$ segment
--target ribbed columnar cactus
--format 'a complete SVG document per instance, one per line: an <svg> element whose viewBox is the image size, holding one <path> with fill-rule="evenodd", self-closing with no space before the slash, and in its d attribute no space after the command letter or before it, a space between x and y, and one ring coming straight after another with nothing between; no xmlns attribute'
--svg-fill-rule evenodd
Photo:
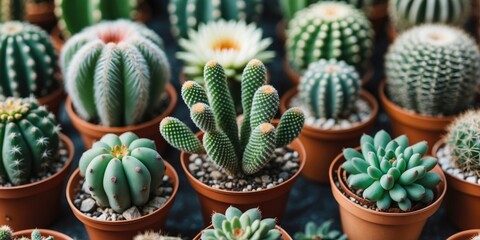
<svg viewBox="0 0 480 240"><path fill-rule="evenodd" d="M9 227L5 225L0 227L0 240L46 240L54 240L54 237L50 236L46 237L42 236L39 230L37 229L33 230L30 238L24 237L18 238L14 238L13 233L13 232L10 227Z"/></svg>
<svg viewBox="0 0 480 240"><path fill-rule="evenodd" d="M348 185L354 189L358 189L363 190L362 195L364 199L374 202L379 210L387 210L392 206L396 207L397 204L402 211L409 211L415 202L430 203L434 198L434 190L436 186L440 181L440 176L436 173L431 171L437 164L437 159L432 157L423 157L426 152L428 147L425 141L419 142L411 146L406 136L402 135L394 139L386 132L381 130L372 137L368 135L363 135L360 141L361 145L361 152L351 148L344 149L343 153L346 160L341 167L348 173Z"/></svg>
<svg viewBox="0 0 480 240"><path fill-rule="evenodd" d="M128 126L144 121L145 117L158 108L161 103L161 97L165 87L170 78L169 64L165 54L161 48L162 40L152 31L143 25L125 20L119 20L111 22L104 22L86 29L68 40L63 48L60 60L66 83L66 89L79 116L88 121L99 121L101 125L110 126Z"/></svg>
<svg viewBox="0 0 480 240"><path fill-rule="evenodd" d="M320 59L335 59L342 60L349 64L354 66L362 75L368 66L372 53L374 32L369 21L363 13L352 6L345 3L329 2L319 2L308 7L296 13L295 17L289 22L287 30L287 40L286 44L287 58L292 68L299 72L303 72L307 68L309 64Z"/></svg>
<svg viewBox="0 0 480 240"><path fill-rule="evenodd" d="M13 20L23 20L25 17L25 10L26 0L0 0L0 22L5 22Z"/></svg>
<svg viewBox="0 0 480 240"><path fill-rule="evenodd" d="M8 181L13 185L19 185L29 183L31 177L37 177L39 173L45 168L58 153L59 141L59 128L53 114L47 111L45 107L40 107L34 99L24 99L8 98L4 101L0 102L0 144L1 148L0 177L0 182L3 183Z"/></svg>
<svg viewBox="0 0 480 240"><path fill-rule="evenodd" d="M49 35L44 31L38 27L27 23L13 21L0 24L0 65L2 68L0 86L0 99L11 96L18 97L28 97L33 96L38 97L42 97L50 93L58 87L58 83L55 75L57 68L55 51L52 45Z"/></svg>
<svg viewBox="0 0 480 240"><path fill-rule="evenodd" d="M238 0L234 1L228 0L219 0L211 1L193 0L189 1L177 0L169 0L168 10L172 27L172 32L174 36L179 37L186 38L188 33L191 29L196 30L200 24L220 20L218 19L233 20L241 20L249 23L257 20L261 14L263 7L262 0Z"/></svg>
<svg viewBox="0 0 480 240"><path fill-rule="evenodd" d="M458 26L462 26L469 20L472 4L472 0L428 0L389 0L389 15L397 30L403 31L414 26L424 23L440 23Z"/></svg>
<svg viewBox="0 0 480 240"><path fill-rule="evenodd" d="M450 151L451 159L454 165L466 172L473 172L480 177L480 110L472 111L467 112L455 120L449 127L449 132L446 138L448 147Z"/></svg>
<svg viewBox="0 0 480 240"><path fill-rule="evenodd" d="M287 20L289 20L293 18L295 13L307 7L312 4L319 2L331 1L344 2L354 6L359 9L367 9L373 5L376 1L377 0L279 0L280 7L284 18Z"/></svg>
<svg viewBox="0 0 480 240"><path fill-rule="evenodd" d="M165 171L165 166L162 158L156 150L155 143L151 140L137 137L134 133L127 132L119 136L112 134L108 134L102 137L100 141L95 143L92 148L83 153L79 161L80 174L84 177L90 193L99 206L109 206L115 211L120 213L132 206L142 206L149 200L150 194L154 193L161 184Z"/></svg>
<svg viewBox="0 0 480 240"><path fill-rule="evenodd" d="M219 239L230 240L246 239L255 240L277 240L282 236L279 230L275 229L275 219L271 218L262 219L261 212L257 208L250 209L242 213L240 210L232 206L231 206L226 210L225 214L215 213L212 216L212 221L213 229L204 230L201 236L201 240L215 240Z"/></svg>
<svg viewBox="0 0 480 240"><path fill-rule="evenodd" d="M347 236L341 232L337 230L332 230L330 229L333 222L334 221L331 220L324 222L319 226L318 226L313 222L308 222L305 226L305 232L300 232L296 234L295 235L295 240L347 240Z"/></svg>
<svg viewBox="0 0 480 240"><path fill-rule="evenodd" d="M424 115L452 115L463 111L473 102L477 83L480 78L480 54L475 41L464 32L459 29L443 25L433 25L428 24L413 28L400 35L390 48L386 56L386 89L389 99L402 107Z"/></svg>
<svg viewBox="0 0 480 240"><path fill-rule="evenodd" d="M192 121L204 132L203 139L203 146L188 127L177 119L170 117L164 119L160 125L160 132L169 143L180 150L190 153L205 153L222 169L232 175L238 173L252 174L261 170L268 162L272 153L276 147L282 147L288 144L298 136L303 126L304 120L303 112L297 108L292 108L286 111L281 118L277 128L270 123L278 110L279 100L277 91L271 85L265 85L265 67L261 61L255 59L250 61L244 71L242 81L242 99L244 118L240 136L238 132L239 126L237 125L235 109L225 78L225 73L221 65L214 61L207 62L204 69L205 89L194 81L187 81L182 88L182 96L185 102L190 109Z"/></svg>
<svg viewBox="0 0 480 240"><path fill-rule="evenodd" d="M316 118L330 118L337 119L342 117L346 117L350 114L359 95L361 84L361 80L358 74L354 68L343 61L338 61L334 59L328 60L322 59L317 62L310 64L308 69L300 79L300 83L298 87L299 91L299 96L303 102L307 105Z"/></svg>

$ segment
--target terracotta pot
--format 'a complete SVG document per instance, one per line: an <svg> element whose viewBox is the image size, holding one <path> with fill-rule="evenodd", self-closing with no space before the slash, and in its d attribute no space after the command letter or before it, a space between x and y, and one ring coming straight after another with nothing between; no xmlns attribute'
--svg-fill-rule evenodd
<svg viewBox="0 0 480 240"><path fill-rule="evenodd" d="M372 24L373 30L374 30L376 39L378 39L383 35L380 33L384 33L385 27L388 21L388 4L387 0L382 2L378 3L373 6L367 10L366 14L368 18Z"/></svg>
<svg viewBox="0 0 480 240"><path fill-rule="evenodd" d="M397 37L399 33L398 32L396 28L395 27L392 22L389 22L387 26L387 36L390 43L393 43Z"/></svg>
<svg viewBox="0 0 480 240"><path fill-rule="evenodd" d="M447 240L471 240L476 236L480 236L480 229L470 229L472 230L468 230L457 233L449 237Z"/></svg>
<svg viewBox="0 0 480 240"><path fill-rule="evenodd" d="M79 169L77 168L69 179L67 186L67 200L70 207L75 216L84 224L90 239L113 240L130 240L140 232L144 232L146 230L153 230L157 231L163 228L167 219L169 211L173 205L178 189L179 183L178 175L173 167L168 162L164 161L166 168L165 175L169 176L173 181L173 192L171 196L163 206L150 214L142 217L131 220L115 221L103 221L89 217L76 208L73 202L76 193L80 187L79 182L82 178Z"/></svg>
<svg viewBox="0 0 480 240"><path fill-rule="evenodd" d="M426 207L411 212L403 213L392 213L380 212L368 209L353 202L340 191L335 182L334 177L339 180L340 185L344 184L342 177L343 170L340 165L345 161L343 154L340 154L332 163L329 170L330 185L335 199L338 203L343 230L350 240L362 239L369 240L392 240L399 239L400 235L402 240L418 239L428 218L435 213L440 206L446 191L446 179L440 167L436 166L432 171L440 175L441 181L437 187L437 197L435 201ZM346 187L345 192L349 195L355 195Z"/></svg>
<svg viewBox="0 0 480 240"><path fill-rule="evenodd" d="M164 153L167 145L164 139L159 132L158 128L161 120L166 117L171 115L177 103L177 94L172 84L168 84L165 90L169 96L170 101L168 106L162 114L148 121L134 126L118 127L107 127L94 124L84 120L77 115L73 108L73 105L69 96L66 101L66 110L68 115L71 120L73 125L80 133L86 149L91 148L92 144L106 134L111 133L119 135L125 132L131 131L139 136L138 137L151 139L155 141L158 152Z"/></svg>
<svg viewBox="0 0 480 240"><path fill-rule="evenodd" d="M284 19L281 19L276 25L276 33L277 37L279 40L282 46L286 44L285 43L287 38L286 30L287 32L288 23L287 25L288 20Z"/></svg>
<svg viewBox="0 0 480 240"><path fill-rule="evenodd" d="M275 225L275 229L279 230L280 231L282 235L282 239L285 240L293 240L287 232L283 229L277 225L276 227ZM193 240L200 240L201 238L201 236L204 230L211 229L214 227L211 225L209 225L209 226L200 232Z"/></svg>
<svg viewBox="0 0 480 240"><path fill-rule="evenodd" d="M55 25L57 21L54 12L54 1L45 2L39 3L35 3L32 1L27 3L26 8L26 20L31 23L35 24L47 30L51 30Z"/></svg>
<svg viewBox="0 0 480 240"><path fill-rule="evenodd" d="M348 129L334 130L325 130L305 125L302 130L299 139L303 144L307 154L305 166L302 172L303 175L310 180L322 183L329 183L328 176L328 170L331 163L344 147L353 147L357 145L362 135L369 132L372 129L378 114L378 104L375 98L369 93L367 91L361 90L360 97L368 102L372 109L372 114L368 120L360 124ZM283 114L289 107L291 98L297 95L297 89L291 89L281 98L280 110Z"/></svg>
<svg viewBox="0 0 480 240"><path fill-rule="evenodd" d="M411 143L415 143L423 140L427 141L429 148L432 148L435 143L446 133L447 126L454 120L454 116L444 117L434 117L422 115L404 109L390 101L386 96L384 86L385 88L385 81L381 81L379 88L379 94L381 102L385 112L386 112L390 119L391 132L394 137L404 134L407 135Z"/></svg>
<svg viewBox="0 0 480 240"><path fill-rule="evenodd" d="M64 83L59 83L59 87L54 91L50 94L48 95L37 99L40 105L46 105L48 110L49 111L53 113L57 116L57 120L60 111L60 107L65 97L65 93L64 89L62 85Z"/></svg>
<svg viewBox="0 0 480 240"><path fill-rule="evenodd" d="M445 198L446 204L446 208L449 218L453 225L463 230L472 229L480 229L480 223L479 219L480 215L480 184L475 184L456 177L447 172L444 171L447 180L448 190ZM438 150L442 148L445 144L444 140L439 140L434 146L432 150L433 157L437 155Z"/></svg>
<svg viewBox="0 0 480 240"><path fill-rule="evenodd" d="M60 212L61 198L64 183L70 171L70 167L72 163L74 154L74 146L70 139L65 135L61 135L61 140L64 144L68 152L68 160L60 171L48 178L37 182L13 187L0 187L0 225L7 225L14 229L27 229L39 227L45 227L54 222Z"/></svg>
<svg viewBox="0 0 480 240"><path fill-rule="evenodd" d="M54 237L54 240L73 240L72 238L62 233L56 231L45 229L38 229L42 235L42 236L46 237L50 236ZM24 230L16 232L13 235L18 238L23 237L31 238L31 233L36 229L26 229L28 230Z"/></svg>
<svg viewBox="0 0 480 240"><path fill-rule="evenodd" d="M190 184L196 192L201 206L204 222L206 227L210 222L211 214L215 212L225 212L229 206L234 206L243 211L253 208L259 207L264 218L275 218L280 222L286 207L290 191L303 168L304 168L306 155L305 150L301 141L296 139L288 146L299 153L300 165L298 171L287 180L269 189L254 191L243 192L239 191L231 191L213 188L203 183L194 177L190 172L188 168L190 154L182 151L180 157L182 167ZM198 138L202 139L203 133L201 132L196 134Z"/></svg>
<svg viewBox="0 0 480 240"><path fill-rule="evenodd" d="M51 40L54 47L56 51L57 55L60 55L64 44L65 44L65 39L62 34L57 24L57 26L53 27L53 28L50 33Z"/></svg>

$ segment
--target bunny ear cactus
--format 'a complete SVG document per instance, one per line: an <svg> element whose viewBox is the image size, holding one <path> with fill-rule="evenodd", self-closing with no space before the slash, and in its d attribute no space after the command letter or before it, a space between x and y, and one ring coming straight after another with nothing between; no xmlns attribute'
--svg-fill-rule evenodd
<svg viewBox="0 0 480 240"><path fill-rule="evenodd" d="M109 206L115 211L120 213L132 206L142 206L148 201L150 196L160 185L165 172L165 166L162 158L156 150L154 143L150 139L139 138L134 134L129 131L119 136L112 134L108 134L102 137L100 141L94 144L91 149L83 153L79 161L80 174L85 177L85 181L92 196L100 206Z"/></svg>
<svg viewBox="0 0 480 240"><path fill-rule="evenodd" d="M0 0L0 22L5 22L13 20L23 20L25 17L25 10L26 0Z"/></svg>
<svg viewBox="0 0 480 240"><path fill-rule="evenodd" d="M337 230L332 230L330 229L333 222L334 221L330 220L323 223L319 226L318 226L313 222L308 222L305 226L305 232L300 232L296 234L295 235L295 240L347 240L347 236L339 231Z"/></svg>
<svg viewBox="0 0 480 240"><path fill-rule="evenodd" d="M289 20L293 18L296 12L306 8L312 4L319 2L331 1L344 2L354 6L359 9L367 9L372 6L377 1L373 0L279 0L280 8L282 12L283 17L287 20Z"/></svg>

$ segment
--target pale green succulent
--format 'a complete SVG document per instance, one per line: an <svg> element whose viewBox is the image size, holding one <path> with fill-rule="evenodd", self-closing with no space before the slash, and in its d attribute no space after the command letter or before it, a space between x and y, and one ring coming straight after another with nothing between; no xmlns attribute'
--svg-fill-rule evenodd
<svg viewBox="0 0 480 240"><path fill-rule="evenodd" d="M302 232L296 233L294 239L297 240L347 240L347 236L341 232L337 230L332 230L330 229L333 222L332 220L331 220L323 222L320 226L318 226L313 222L308 222L305 226L305 232Z"/></svg>

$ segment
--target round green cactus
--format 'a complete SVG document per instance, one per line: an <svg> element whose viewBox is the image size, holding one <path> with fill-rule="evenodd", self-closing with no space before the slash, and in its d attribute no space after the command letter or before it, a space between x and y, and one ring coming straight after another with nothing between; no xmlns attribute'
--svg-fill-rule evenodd
<svg viewBox="0 0 480 240"><path fill-rule="evenodd" d="M54 240L54 237L51 236L47 237L43 237L39 230L37 229L33 230L30 238L26 237L16 238L14 238L12 229L6 225L4 225L0 227L0 240L46 240Z"/></svg>
<svg viewBox="0 0 480 240"><path fill-rule="evenodd" d="M456 114L464 110L473 103L478 79L480 79L480 54L475 41L460 29L443 25L435 25L427 24L409 30L400 35L390 48L386 56L385 64L386 80L386 92L390 100L406 109L412 110L420 114L436 116L441 115L451 115Z"/></svg>
<svg viewBox="0 0 480 240"><path fill-rule="evenodd" d="M426 157L422 158L426 152L428 147L425 141L409 146L408 138L404 135L400 136L394 139L385 131L382 130L376 133L374 137L367 135L362 136L360 141L361 145L361 152L351 148L347 148L343 152L346 162L343 163L342 167L348 174L348 185L354 189L361 189L363 198L376 203L377 208L381 210L386 210L393 206L397 205L402 211L409 211L415 202L419 202L430 203L434 198L434 189L440 181L440 176L436 173L431 171L437 164L437 159L432 157Z"/></svg>
<svg viewBox="0 0 480 240"><path fill-rule="evenodd" d="M85 177L85 181L92 196L100 206L109 206L115 211L120 213L132 206L142 206L149 200L150 194L154 193L161 184L165 171L165 166L162 158L156 150L154 142L148 139L143 138L139 138L133 133L127 132L119 136L112 134L108 134L102 137L100 141L95 143L92 148L83 153L79 161L80 174Z"/></svg>
<svg viewBox="0 0 480 240"><path fill-rule="evenodd" d="M328 1L336 1L345 2L349 4L354 6L359 9L367 9L372 6L377 1L373 0L279 0L280 8L282 12L283 17L289 20L293 18L295 13L311 5L312 4L323 1L323 2Z"/></svg>
<svg viewBox="0 0 480 240"><path fill-rule="evenodd" d="M15 20L23 20L25 17L25 10L26 0L0 0L0 22L5 22Z"/></svg>
<svg viewBox="0 0 480 240"><path fill-rule="evenodd" d="M343 117L348 117L358 98L361 86L361 80L358 74L354 68L343 61L338 61L334 59L328 60L322 59L311 64L305 74L301 77L299 87L299 96L312 112L316 118L332 118L337 119Z"/></svg>
<svg viewBox="0 0 480 240"><path fill-rule="evenodd" d="M287 30L287 39L286 46L287 58L292 68L299 72L306 70L309 64L320 59L335 59L342 60L355 67L358 72L362 74L366 71L369 66L370 58L372 54L374 33L370 23L365 14L350 5L344 3L330 2L319 2L308 7L296 13L295 17L289 22Z"/></svg>
<svg viewBox="0 0 480 240"><path fill-rule="evenodd" d="M13 237L13 233L12 229L8 226L6 225L4 225L0 227L0 240L11 240Z"/></svg>
<svg viewBox="0 0 480 240"><path fill-rule="evenodd" d="M0 146L2 146L0 158L0 182L4 182L8 181L14 185L19 185L28 183L31 177L37 177L39 173L46 167L57 154L59 145L59 128L53 114L47 111L45 107L40 107L34 99L22 99L8 98L0 104Z"/></svg>
<svg viewBox="0 0 480 240"><path fill-rule="evenodd" d="M0 62L2 66L2 80L0 83L0 99L11 96L16 97L31 97L29 96L42 97L47 95L59 87L55 74L57 70L55 50L52 45L49 35L44 31L38 27L27 23L13 21L0 24Z"/></svg>
<svg viewBox="0 0 480 240"><path fill-rule="evenodd" d="M119 20L111 22L104 22L86 29L68 40L63 49L60 61L65 78L66 89L79 116L88 121L99 121L101 125L110 126L127 126L139 123L145 120L146 116L158 108L161 103L163 91L170 77L169 64L165 54L161 48L162 41L155 33L143 25L125 20Z"/></svg>
<svg viewBox="0 0 480 240"><path fill-rule="evenodd" d="M325 240L347 240L347 236L339 231L337 230L332 230L330 229L333 222L334 221L331 220L324 222L319 226L318 226L313 222L308 222L305 226L305 232L300 232L295 234L295 240L314 240L318 239Z"/></svg>

